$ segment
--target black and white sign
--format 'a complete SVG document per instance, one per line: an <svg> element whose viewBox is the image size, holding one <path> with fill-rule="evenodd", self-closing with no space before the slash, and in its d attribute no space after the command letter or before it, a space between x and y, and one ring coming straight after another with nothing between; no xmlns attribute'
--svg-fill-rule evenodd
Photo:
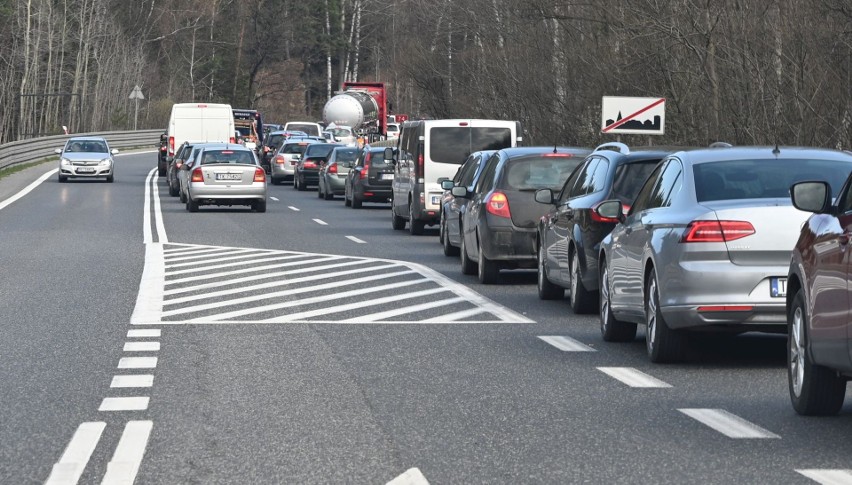
<svg viewBox="0 0 852 485"><path fill-rule="evenodd" d="M625 97L604 96L602 100L602 133L621 134L663 135L665 126L665 98Z"/></svg>

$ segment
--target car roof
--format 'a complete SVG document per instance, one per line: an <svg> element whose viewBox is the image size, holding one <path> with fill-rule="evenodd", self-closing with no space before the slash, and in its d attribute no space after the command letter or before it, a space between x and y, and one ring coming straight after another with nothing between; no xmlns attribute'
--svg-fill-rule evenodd
<svg viewBox="0 0 852 485"><path fill-rule="evenodd" d="M250 148L244 147L246 146L240 144L220 143L209 143L202 147L204 149L224 149L238 151L243 151L254 152Z"/></svg>
<svg viewBox="0 0 852 485"><path fill-rule="evenodd" d="M692 163L700 163L720 161L729 161L745 159L755 160L766 159L792 159L801 158L846 161L852 161L852 154L838 150L812 147L758 146L750 146L746 147L738 146L737 147L715 148L708 148L677 152L672 155L682 160Z"/></svg>
<svg viewBox="0 0 852 485"><path fill-rule="evenodd" d="M102 141L106 142L106 139L102 137L87 136L85 137L74 137L70 138L67 140L68 142L75 141Z"/></svg>

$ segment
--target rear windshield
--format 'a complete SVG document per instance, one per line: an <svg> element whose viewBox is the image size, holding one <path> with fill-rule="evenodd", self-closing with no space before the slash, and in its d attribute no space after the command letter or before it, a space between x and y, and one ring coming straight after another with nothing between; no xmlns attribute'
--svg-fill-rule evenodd
<svg viewBox="0 0 852 485"><path fill-rule="evenodd" d="M631 204L646 180L661 159L656 159L619 165L616 169L615 177L613 185L613 196L619 198L623 203Z"/></svg>
<svg viewBox="0 0 852 485"><path fill-rule="evenodd" d="M502 188L509 188L517 190L534 190L545 188L557 191L562 187L575 168L583 161L583 157L577 156L552 156L533 155L514 158L509 161L502 183Z"/></svg>
<svg viewBox="0 0 852 485"><path fill-rule="evenodd" d="M304 154L305 150L310 143L288 143L283 146L281 153L288 154Z"/></svg>
<svg viewBox="0 0 852 485"><path fill-rule="evenodd" d="M472 152L484 150L498 150L512 146L511 130L507 128L499 128L477 127L472 128L462 127L436 127L430 129L430 157L433 161L441 163L462 164Z"/></svg>
<svg viewBox="0 0 852 485"><path fill-rule="evenodd" d="M313 144L308 146L304 153L306 158L311 157L316 157L327 158L336 145L324 144Z"/></svg>
<svg viewBox="0 0 852 485"><path fill-rule="evenodd" d="M276 147L281 145L281 144L286 138L284 135L280 134L276 134L274 135L270 135L266 142L267 145L271 147Z"/></svg>
<svg viewBox="0 0 852 485"><path fill-rule="evenodd" d="M352 162L356 160L358 156L360 151L357 149L337 149L336 152L335 159L338 161L348 162Z"/></svg>
<svg viewBox="0 0 852 485"><path fill-rule="evenodd" d="M209 151L204 151L201 161L201 165L208 164L219 164L223 163L234 164L243 164L254 165L255 161L252 152L244 150L211 150Z"/></svg>
<svg viewBox="0 0 852 485"><path fill-rule="evenodd" d="M739 199L788 198L790 185L800 181L821 180L830 183L833 198L852 169L852 164L835 160L789 159L779 160L741 160L712 162L696 164L693 169L697 198L698 202Z"/></svg>
<svg viewBox="0 0 852 485"><path fill-rule="evenodd" d="M288 130L293 131L300 131L313 136L319 136L320 132L315 124L299 123L292 123L287 126Z"/></svg>

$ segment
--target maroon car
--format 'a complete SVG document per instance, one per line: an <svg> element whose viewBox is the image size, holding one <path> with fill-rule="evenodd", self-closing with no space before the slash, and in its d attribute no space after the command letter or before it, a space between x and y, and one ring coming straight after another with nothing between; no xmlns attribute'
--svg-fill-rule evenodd
<svg viewBox="0 0 852 485"><path fill-rule="evenodd" d="M852 323L850 311L850 273L852 262L850 239L852 235L852 177L840 188L832 187L840 182L807 181L794 184L790 190L794 206L801 210L814 213L803 226L793 253L788 277L786 302L788 318L788 384L793 407L800 415L835 415L842 407L845 395L846 381L852 377Z"/></svg>

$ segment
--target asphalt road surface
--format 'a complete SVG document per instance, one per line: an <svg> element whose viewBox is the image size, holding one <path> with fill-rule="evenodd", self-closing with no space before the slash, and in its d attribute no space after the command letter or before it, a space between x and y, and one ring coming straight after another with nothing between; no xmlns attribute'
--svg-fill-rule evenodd
<svg viewBox="0 0 852 485"><path fill-rule="evenodd" d="M0 484L144 483L149 484L346 483L371 484L620 483L625 484L852 483L852 399L837 418L806 418L795 415L787 395L784 336L702 337L688 363L653 366L646 358L642 332L633 343L607 344L600 339L596 316L574 316L567 301L539 301L533 271L504 272L503 284L485 286L460 273L458 259L443 257L434 228L419 238L391 228L387 204L367 204L359 211L286 186L270 186L268 212L260 215L243 208L204 208L192 214L167 192L164 180L155 176L156 153L119 154L115 184L84 180L58 184L52 165L43 165L0 181Z"/></svg>

